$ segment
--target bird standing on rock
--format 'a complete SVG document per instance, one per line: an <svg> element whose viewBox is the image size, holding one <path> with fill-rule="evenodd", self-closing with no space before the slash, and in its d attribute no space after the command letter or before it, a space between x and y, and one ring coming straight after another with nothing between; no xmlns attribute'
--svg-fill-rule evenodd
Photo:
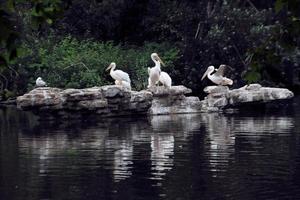
<svg viewBox="0 0 300 200"><path fill-rule="evenodd" d="M215 69L214 66L209 66L204 74L201 79L202 80L207 76L212 82L218 85L224 85L222 86L228 85L232 85L234 81L226 77L224 77L224 73L227 68L231 68L229 66L225 65L222 64L218 69ZM217 71L214 73L212 72Z"/></svg>
<svg viewBox="0 0 300 200"><path fill-rule="evenodd" d="M46 82L41 79L43 78L39 77L36 79L36 87L43 87L47 86Z"/></svg>
<svg viewBox="0 0 300 200"><path fill-rule="evenodd" d="M155 63L155 66L151 68L148 67L148 72L149 76L148 81L148 88L154 86L158 83L161 71L161 63L164 67L164 64L162 60L160 58L157 53L152 53L151 56L152 61Z"/></svg>
<svg viewBox="0 0 300 200"><path fill-rule="evenodd" d="M125 72L121 70L115 70L116 66L116 63L112 62L107 68L106 70L107 72L110 68L110 76L115 80L115 84L117 85L121 85L128 89L131 89L131 81L129 77L128 73Z"/></svg>

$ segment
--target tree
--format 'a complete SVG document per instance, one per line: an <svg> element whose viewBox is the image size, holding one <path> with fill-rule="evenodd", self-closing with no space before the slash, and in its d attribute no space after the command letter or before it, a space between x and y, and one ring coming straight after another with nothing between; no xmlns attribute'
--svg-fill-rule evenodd
<svg viewBox="0 0 300 200"><path fill-rule="evenodd" d="M19 39L22 31L22 20L18 19L18 10L30 9L30 13L32 18L32 28L39 28L44 23L52 24L55 19L62 13L64 6L70 1L52 0L32 0L28 1L24 0L5 0L0 2L0 58L0 68L6 67L8 63L18 56L19 50L18 48L20 43Z"/></svg>
<svg viewBox="0 0 300 200"><path fill-rule="evenodd" d="M276 14L275 19L274 17L275 24L273 24L269 31L270 35L265 42L260 45L249 50L248 55L251 57L249 69L245 77L249 81L261 81L266 84L273 85L287 86L295 90L300 90L300 67L298 63L300 62L300 13L300 0L276 0L274 7Z"/></svg>

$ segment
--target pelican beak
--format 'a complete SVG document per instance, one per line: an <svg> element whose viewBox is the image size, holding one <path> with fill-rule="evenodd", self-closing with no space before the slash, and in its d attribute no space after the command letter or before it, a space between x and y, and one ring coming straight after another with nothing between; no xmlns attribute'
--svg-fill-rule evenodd
<svg viewBox="0 0 300 200"><path fill-rule="evenodd" d="M209 69L207 69L203 76L202 75L201 81L207 76Z"/></svg>
<svg viewBox="0 0 300 200"><path fill-rule="evenodd" d="M159 62L164 66L165 66L164 62L161 60L159 56L156 57Z"/></svg>
<svg viewBox="0 0 300 200"><path fill-rule="evenodd" d="M107 72L109 69L111 69L112 65L111 63L106 69Z"/></svg>

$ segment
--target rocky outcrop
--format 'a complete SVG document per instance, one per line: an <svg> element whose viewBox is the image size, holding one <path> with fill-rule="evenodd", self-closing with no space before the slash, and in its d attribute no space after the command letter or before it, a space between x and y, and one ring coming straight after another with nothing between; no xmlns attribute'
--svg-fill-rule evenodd
<svg viewBox="0 0 300 200"><path fill-rule="evenodd" d="M68 89L64 90L56 88L44 87L37 88L24 95L17 98L17 104L20 109L27 110L33 110L40 114L55 114L72 117L83 114L92 113L103 116L116 116L136 114L145 114L147 113L153 115L164 114L191 113L200 112L201 104L198 97L186 97L185 95L191 92L191 90L183 86L174 86L170 88L160 87L154 87L147 90L137 91L131 91L127 90L121 86L113 85L106 86L81 89Z"/></svg>
<svg viewBox="0 0 300 200"><path fill-rule="evenodd" d="M201 111L201 103L198 97L187 97L184 95L191 93L192 91L184 86L172 86L171 88L159 87L154 87L147 89L153 94L153 98L152 105L149 110L149 114L156 115L163 114L167 114L190 113L196 113Z"/></svg>
<svg viewBox="0 0 300 200"><path fill-rule="evenodd" d="M148 114L153 115L187 113L212 112L217 112L226 108L252 102L259 103L264 103L275 100L282 99L288 99L293 97L293 93L287 89L262 87L260 84L251 84L238 89L231 90L225 86L208 86L203 90L209 94L201 102L198 97L188 97L185 95L191 93L191 90L183 86L172 86L171 88L159 87L152 87L147 90L137 91L130 91L118 85L113 85L80 89L68 89L64 90L56 88L44 87L37 88L24 95L17 98L17 105L20 109L27 110L31 110L41 115L52 115L54 114L65 117L79 117L94 114L102 116L120 116L125 115Z"/></svg>
<svg viewBox="0 0 300 200"><path fill-rule="evenodd" d="M291 99L294 95L290 90L282 88L278 88L264 87L258 84L250 84L238 89L231 90L226 86L208 86L203 90L208 94L203 101L201 101L202 106L201 110L203 112L218 111L228 107L234 107L238 106L242 104L253 103L266 103L271 101L285 99Z"/></svg>
<svg viewBox="0 0 300 200"><path fill-rule="evenodd" d="M43 87L37 88L24 95L17 98L17 105L20 109L37 111L40 114L46 113L51 114L56 114L65 116L69 116L70 111L74 117L74 112L82 114L92 113L104 116L116 116L133 114L145 114L151 106L152 98L152 93L148 91L131 92L120 86L112 85L110 86L97 87L82 89L70 89L62 90L57 88Z"/></svg>

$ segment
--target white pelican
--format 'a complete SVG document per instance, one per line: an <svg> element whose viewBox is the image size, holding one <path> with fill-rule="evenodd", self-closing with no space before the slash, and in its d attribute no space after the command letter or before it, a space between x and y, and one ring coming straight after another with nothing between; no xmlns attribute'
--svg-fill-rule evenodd
<svg viewBox="0 0 300 200"><path fill-rule="evenodd" d="M158 81L162 83L164 87L170 88L172 84L172 80L168 73L161 71L159 79L160 80Z"/></svg>
<svg viewBox="0 0 300 200"><path fill-rule="evenodd" d="M115 84L118 85L122 85L126 84L125 82L129 83L130 86L130 82L131 82L128 74L125 72L121 70L115 70L116 66L117 65L113 62L107 67L106 71L108 71L110 68L110 74L113 79L115 79ZM118 82L118 83L116 82L117 80Z"/></svg>
<svg viewBox="0 0 300 200"><path fill-rule="evenodd" d="M149 76L148 81L148 87L154 86L158 83L161 71L160 66L161 68L161 63L164 67L164 64L162 60L160 58L157 53L152 53L151 56L151 58L155 64L155 66L151 68L148 68L148 72Z"/></svg>
<svg viewBox="0 0 300 200"><path fill-rule="evenodd" d="M204 74L201 79L202 80L207 76L212 82L218 85L232 85L233 83L233 81L231 79L224 77L224 72L227 67L230 67L226 65L219 65L221 66L217 69L214 68L214 66L209 66ZM216 72L213 74L212 74L215 70Z"/></svg>
<svg viewBox="0 0 300 200"><path fill-rule="evenodd" d="M36 79L36 87L43 87L47 86L46 82L41 79L43 78L39 77Z"/></svg>
<svg viewBox="0 0 300 200"><path fill-rule="evenodd" d="M117 80L115 80L115 85L120 85L129 90L131 90L131 84L128 82L124 81L120 82Z"/></svg>

